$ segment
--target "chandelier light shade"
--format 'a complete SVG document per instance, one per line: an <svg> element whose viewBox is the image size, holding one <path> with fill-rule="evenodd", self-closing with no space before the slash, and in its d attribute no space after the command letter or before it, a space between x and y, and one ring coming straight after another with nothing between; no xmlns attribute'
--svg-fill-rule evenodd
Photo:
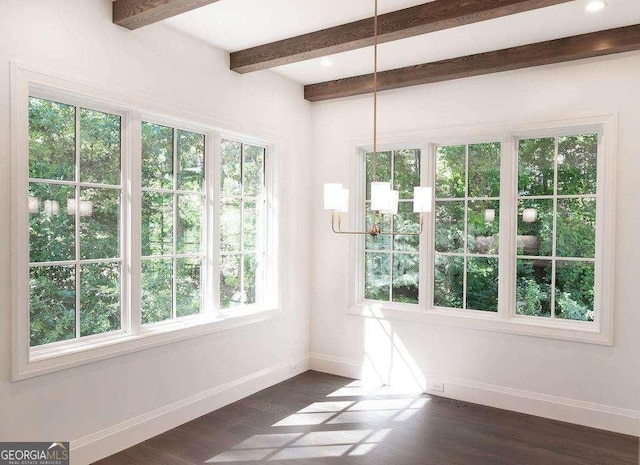
<svg viewBox="0 0 640 465"><path fill-rule="evenodd" d="M391 201L391 183L387 182L371 182L371 210L383 212L389 210L389 206Z"/></svg>
<svg viewBox="0 0 640 465"><path fill-rule="evenodd" d="M432 210L432 188L428 187L414 187L414 213L430 213Z"/></svg>

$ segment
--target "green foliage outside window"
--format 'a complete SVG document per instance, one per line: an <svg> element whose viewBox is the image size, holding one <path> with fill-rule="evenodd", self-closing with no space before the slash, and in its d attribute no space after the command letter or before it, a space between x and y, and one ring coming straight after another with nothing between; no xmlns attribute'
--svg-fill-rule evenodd
<svg viewBox="0 0 640 465"><path fill-rule="evenodd" d="M596 133L563 137L520 140L518 150L519 167L518 172L519 203L518 212L518 246L516 308L518 314L573 320L593 321L594 315L596 198L598 138ZM534 222L524 222L523 209L534 209L537 214Z"/></svg>
<svg viewBox="0 0 640 465"><path fill-rule="evenodd" d="M29 200L30 310L30 345L35 346L118 330L121 326L120 204L121 161L121 120L119 116L32 97L29 101ZM101 186L80 187L79 181ZM80 153L76 152L76 138L79 138ZM101 263L87 263L103 259Z"/></svg>
<svg viewBox="0 0 640 465"><path fill-rule="evenodd" d="M143 324L150 324L201 313L203 304L202 281L203 246L202 233L204 206L204 135L151 123L142 122L142 207L141 224L143 261L141 282L142 292L141 311Z"/></svg>
<svg viewBox="0 0 640 465"><path fill-rule="evenodd" d="M419 237L398 235L394 237L386 236L371 237L367 236L365 242L365 299L417 304L419 300ZM394 189L399 191L400 195L398 214L391 218L387 215L383 216L380 226L383 232L389 231L414 233L419 232L419 214L413 213L413 188L420 185L421 159L419 149L407 149L378 153L376 164L376 181L391 182ZM373 154L369 152L366 156L366 215L367 229L372 226L373 218L370 212L370 184L373 180Z"/></svg>
<svg viewBox="0 0 640 465"><path fill-rule="evenodd" d="M229 140L223 140L221 146L221 157L220 176L222 196L220 207L220 243L221 247L220 268L220 308L230 308L242 305L254 304L258 302L259 282L265 255L265 151L263 147L251 145Z"/></svg>
<svg viewBox="0 0 640 465"><path fill-rule="evenodd" d="M434 305L439 307L498 312L498 273L500 193L500 171L501 145L497 143L478 144L438 147L436 153L435 265L434 272Z"/></svg>

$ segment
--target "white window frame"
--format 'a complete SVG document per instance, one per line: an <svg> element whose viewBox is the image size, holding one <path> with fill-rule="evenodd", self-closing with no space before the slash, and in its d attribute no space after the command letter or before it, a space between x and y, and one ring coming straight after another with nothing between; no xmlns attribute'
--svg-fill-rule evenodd
<svg viewBox="0 0 640 465"><path fill-rule="evenodd" d="M284 144L282 139L270 136L253 138L224 128L225 123L199 115L165 107L105 86L79 80L65 75L11 62L11 183L12 357L12 382L170 343L281 317L282 295L280 273L282 233L279 223L282 213L281 201L283 176L280 152ZM26 205L29 180L28 162L29 96L39 97L122 116L121 254L121 295L122 326L118 331L30 348L29 297L29 237L29 213ZM203 312L199 314L142 326L140 317L141 239L141 121L160 124L205 135L205 216L203 227L205 264L203 268ZM221 311L216 298L219 281L219 175L220 142L223 137L265 147L265 167L267 256L265 274L265 296L263 302L233 308L233 312Z"/></svg>
<svg viewBox="0 0 640 465"><path fill-rule="evenodd" d="M265 203L265 227L263 244L266 261L266 265L258 277L260 281L256 286L256 295L261 297L261 302L239 305L228 308L222 308L219 296L220 281L219 257L216 261L215 276L216 287L214 291L216 305L220 313L231 317L260 308L273 308L277 306L281 298L279 292L277 258L272 256L273 252L279 250L279 235L277 217L278 197L274 194L278 192L278 181L280 177L273 147L258 139L220 131L216 136L216 155L213 162L215 169L215 186L216 218L220 218L221 188L220 181L221 143L223 139L247 145L259 146L265 149L264 175ZM216 243L216 255L220 256L220 221L216 221L213 231Z"/></svg>
<svg viewBox="0 0 640 465"><path fill-rule="evenodd" d="M364 300L364 240L360 237L349 238L351 266L347 308L349 314L367 317L473 329L602 345L613 345L615 232L617 147L617 114L534 123L468 126L385 136L380 137L380 151L403 148L420 148L423 156L421 186L435 186L435 149L440 146L496 142L502 143L500 209L499 277L498 313L442 308L433 306L433 271L435 254L434 213L427 215L420 250L420 297L418 305ZM517 206L517 178L518 163L517 140L526 138L553 137L586 133L599 133L596 235L595 318L593 322L576 321L520 315L515 313ZM350 227L362 229L364 222L364 177L362 154L371 150L370 140L356 140L351 142L350 184L354 193L349 210L355 212L347 221Z"/></svg>

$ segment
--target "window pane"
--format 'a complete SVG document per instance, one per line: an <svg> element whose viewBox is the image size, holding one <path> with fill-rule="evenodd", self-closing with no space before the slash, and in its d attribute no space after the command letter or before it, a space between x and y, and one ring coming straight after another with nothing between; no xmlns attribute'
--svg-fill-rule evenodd
<svg viewBox="0 0 640 465"><path fill-rule="evenodd" d="M177 253L181 254L186 253L200 253L202 250L202 236L201 236L203 212L203 198L199 195L178 195L178 221L176 235L177 233Z"/></svg>
<svg viewBox="0 0 640 465"><path fill-rule="evenodd" d="M258 270L258 262L256 254L244 254L244 288L243 303L248 304L252 304L256 303L256 277Z"/></svg>
<svg viewBox="0 0 640 465"><path fill-rule="evenodd" d="M365 238L365 248L368 250L390 250L391 246L391 236L386 236L382 235L375 237L368 235ZM378 223L382 232L388 233L390 230L390 219L389 215L382 215ZM374 223L374 217L371 212L370 207L370 203L368 203L366 207L366 231L370 231Z"/></svg>
<svg viewBox="0 0 640 465"><path fill-rule="evenodd" d="M221 250L227 252L241 250L241 229L242 225L241 220L241 205L240 200L228 200L221 203L220 220L220 228Z"/></svg>
<svg viewBox="0 0 640 465"><path fill-rule="evenodd" d="M498 254L499 246L499 221L500 201L469 201L468 216L468 252L480 254Z"/></svg>
<svg viewBox="0 0 640 465"><path fill-rule="evenodd" d="M516 314L545 317L551 317L551 297L552 263L550 260L519 260L517 262L516 310Z"/></svg>
<svg viewBox="0 0 640 465"><path fill-rule="evenodd" d="M177 152L179 169L177 183L177 188L181 190L191 190L200 192L203 190L204 174L204 158L205 136L200 134L179 130L177 132Z"/></svg>
<svg viewBox="0 0 640 465"><path fill-rule="evenodd" d="M244 203L243 232L244 251L255 251L261 249L260 243L264 234L263 227L264 214L263 210L264 202L246 201Z"/></svg>
<svg viewBox="0 0 640 465"><path fill-rule="evenodd" d="M391 166L392 152L378 152L376 159L376 180L379 182L390 182L392 179L392 173ZM366 200L370 200L371 196L370 191L371 186L370 185L373 179L373 153L366 153Z"/></svg>
<svg viewBox="0 0 640 465"><path fill-rule="evenodd" d="M593 263L583 262L558 261L556 264L556 308L555 306L556 317L563 319L593 321L594 317L594 282L595 272Z"/></svg>
<svg viewBox="0 0 640 465"><path fill-rule="evenodd" d="M416 213L413 213L413 202L399 202L398 214L394 218L394 232L413 233L420 233L420 228L419 222L420 220L420 214ZM394 237L394 250L407 251L419 251L419 236L413 236L399 235Z"/></svg>
<svg viewBox="0 0 640 465"><path fill-rule="evenodd" d="M256 146L244 145L244 160L242 169L243 173L243 196L257 197L263 195L264 179L264 148Z"/></svg>
<svg viewBox="0 0 640 465"><path fill-rule="evenodd" d="M465 217L464 206L464 201L440 201L436 203L435 243L436 251L441 252L462 252L464 245L464 221Z"/></svg>
<svg viewBox="0 0 640 465"><path fill-rule="evenodd" d="M469 144L469 197L500 197L500 173L501 143Z"/></svg>
<svg viewBox="0 0 640 465"><path fill-rule="evenodd" d="M242 303L241 286L241 265L242 255L238 254L232 255L224 255L221 257L220 270L220 299L222 308L227 308L240 305Z"/></svg>
<svg viewBox="0 0 640 465"><path fill-rule="evenodd" d="M519 166L518 183L520 196L531 196L554 195L554 172L555 142L555 138L543 138L541 139L535 139L521 140L519 144Z"/></svg>
<svg viewBox="0 0 640 465"><path fill-rule="evenodd" d="M173 253L173 202L174 198L173 194L142 192L142 211L141 215L142 223L142 256L163 255L168 255Z"/></svg>
<svg viewBox="0 0 640 465"><path fill-rule="evenodd" d="M170 189L173 188L173 129L165 126L142 122L142 187Z"/></svg>
<svg viewBox="0 0 640 465"><path fill-rule="evenodd" d="M392 298L393 302L397 302L414 304L418 304L419 292L419 254L412 254L398 253L393 255L393 285Z"/></svg>
<svg viewBox="0 0 640 465"><path fill-rule="evenodd" d="M242 144L237 142L222 140L221 145L221 191L223 196L239 196L242 194L241 171L241 158Z"/></svg>
<svg viewBox="0 0 640 465"><path fill-rule="evenodd" d="M34 346L71 339L75 338L76 312L75 314L76 285L75 266L52 266L50 267L31 267L30 272L30 346Z"/></svg>
<svg viewBox="0 0 640 465"><path fill-rule="evenodd" d="M67 203L70 199L75 202L75 187L35 183L31 183L29 187L29 213L30 235L29 242L31 262L43 262L75 260L75 223L74 216L68 214Z"/></svg>
<svg viewBox="0 0 640 465"><path fill-rule="evenodd" d="M436 307L463 308L464 258L456 256L446 256L436 255L435 260L434 287L434 304Z"/></svg>
<svg viewBox="0 0 640 465"><path fill-rule="evenodd" d="M518 213L518 223L517 252L520 255L539 256L551 256L553 243L553 199L542 199L528 200L519 200Z"/></svg>
<svg viewBox="0 0 640 465"><path fill-rule="evenodd" d="M597 166L598 134L587 134L560 138L559 143L558 166L558 194L563 195L574 195L595 194L597 185Z"/></svg>
<svg viewBox="0 0 640 465"><path fill-rule="evenodd" d="M412 149L410 150L400 150L394 152L394 189L399 191L400 199L413 199L413 188L420 185L420 151Z"/></svg>
<svg viewBox="0 0 640 465"><path fill-rule="evenodd" d="M385 253L365 253L365 298L374 300L389 301L390 297L390 281L391 283L390 271L389 254Z"/></svg>
<svg viewBox="0 0 640 465"><path fill-rule="evenodd" d="M107 263L103 264L89 264L81 265L80 284L80 318L81 336L85 336L110 332L121 329L120 284L120 265L116 263Z"/></svg>
<svg viewBox="0 0 640 465"><path fill-rule="evenodd" d="M81 188L80 195L80 254L82 259L95 259L116 258L120 256L120 191L115 189Z"/></svg>
<svg viewBox="0 0 640 465"><path fill-rule="evenodd" d="M75 180L75 107L47 100L29 97L29 177L34 178L57 180Z"/></svg>
<svg viewBox="0 0 640 465"><path fill-rule="evenodd" d="M460 146L438 147L437 152L436 181L436 186L435 190L436 198L457 198L465 196L466 170L466 146Z"/></svg>
<svg viewBox="0 0 640 465"><path fill-rule="evenodd" d="M119 185L121 181L121 118L118 116L86 109L80 109L80 181L85 182Z"/></svg>
<svg viewBox="0 0 640 465"><path fill-rule="evenodd" d="M178 258L176 262L176 272L177 270L176 283L177 287L176 294L176 313L177 317L182 317L200 313L202 308L202 279L201 270L202 272L201 260L197 258Z"/></svg>
<svg viewBox="0 0 640 465"><path fill-rule="evenodd" d="M142 323L146 324L164 321L172 318L173 296L173 264L171 259L147 259L142 261L142 277L141 281L142 287L141 309L142 317Z"/></svg>
<svg viewBox="0 0 640 465"><path fill-rule="evenodd" d="M558 199L557 234L557 244L556 255L562 257L594 258L595 252L596 198L585 198L583 199Z"/></svg>
<svg viewBox="0 0 640 465"><path fill-rule="evenodd" d="M466 308L468 309L492 312L498 312L498 258L470 257L467 262L467 295Z"/></svg>

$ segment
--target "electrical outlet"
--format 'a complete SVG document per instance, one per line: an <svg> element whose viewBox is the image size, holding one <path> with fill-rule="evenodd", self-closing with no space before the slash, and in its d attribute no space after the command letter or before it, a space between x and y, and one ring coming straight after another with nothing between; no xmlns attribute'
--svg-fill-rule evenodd
<svg viewBox="0 0 640 465"><path fill-rule="evenodd" d="M297 363L292 363L290 366L290 373L295 373L299 371L299 364Z"/></svg>
<svg viewBox="0 0 640 465"><path fill-rule="evenodd" d="M429 387L431 391L444 393L445 391L444 383L434 381L432 382L431 382Z"/></svg>

